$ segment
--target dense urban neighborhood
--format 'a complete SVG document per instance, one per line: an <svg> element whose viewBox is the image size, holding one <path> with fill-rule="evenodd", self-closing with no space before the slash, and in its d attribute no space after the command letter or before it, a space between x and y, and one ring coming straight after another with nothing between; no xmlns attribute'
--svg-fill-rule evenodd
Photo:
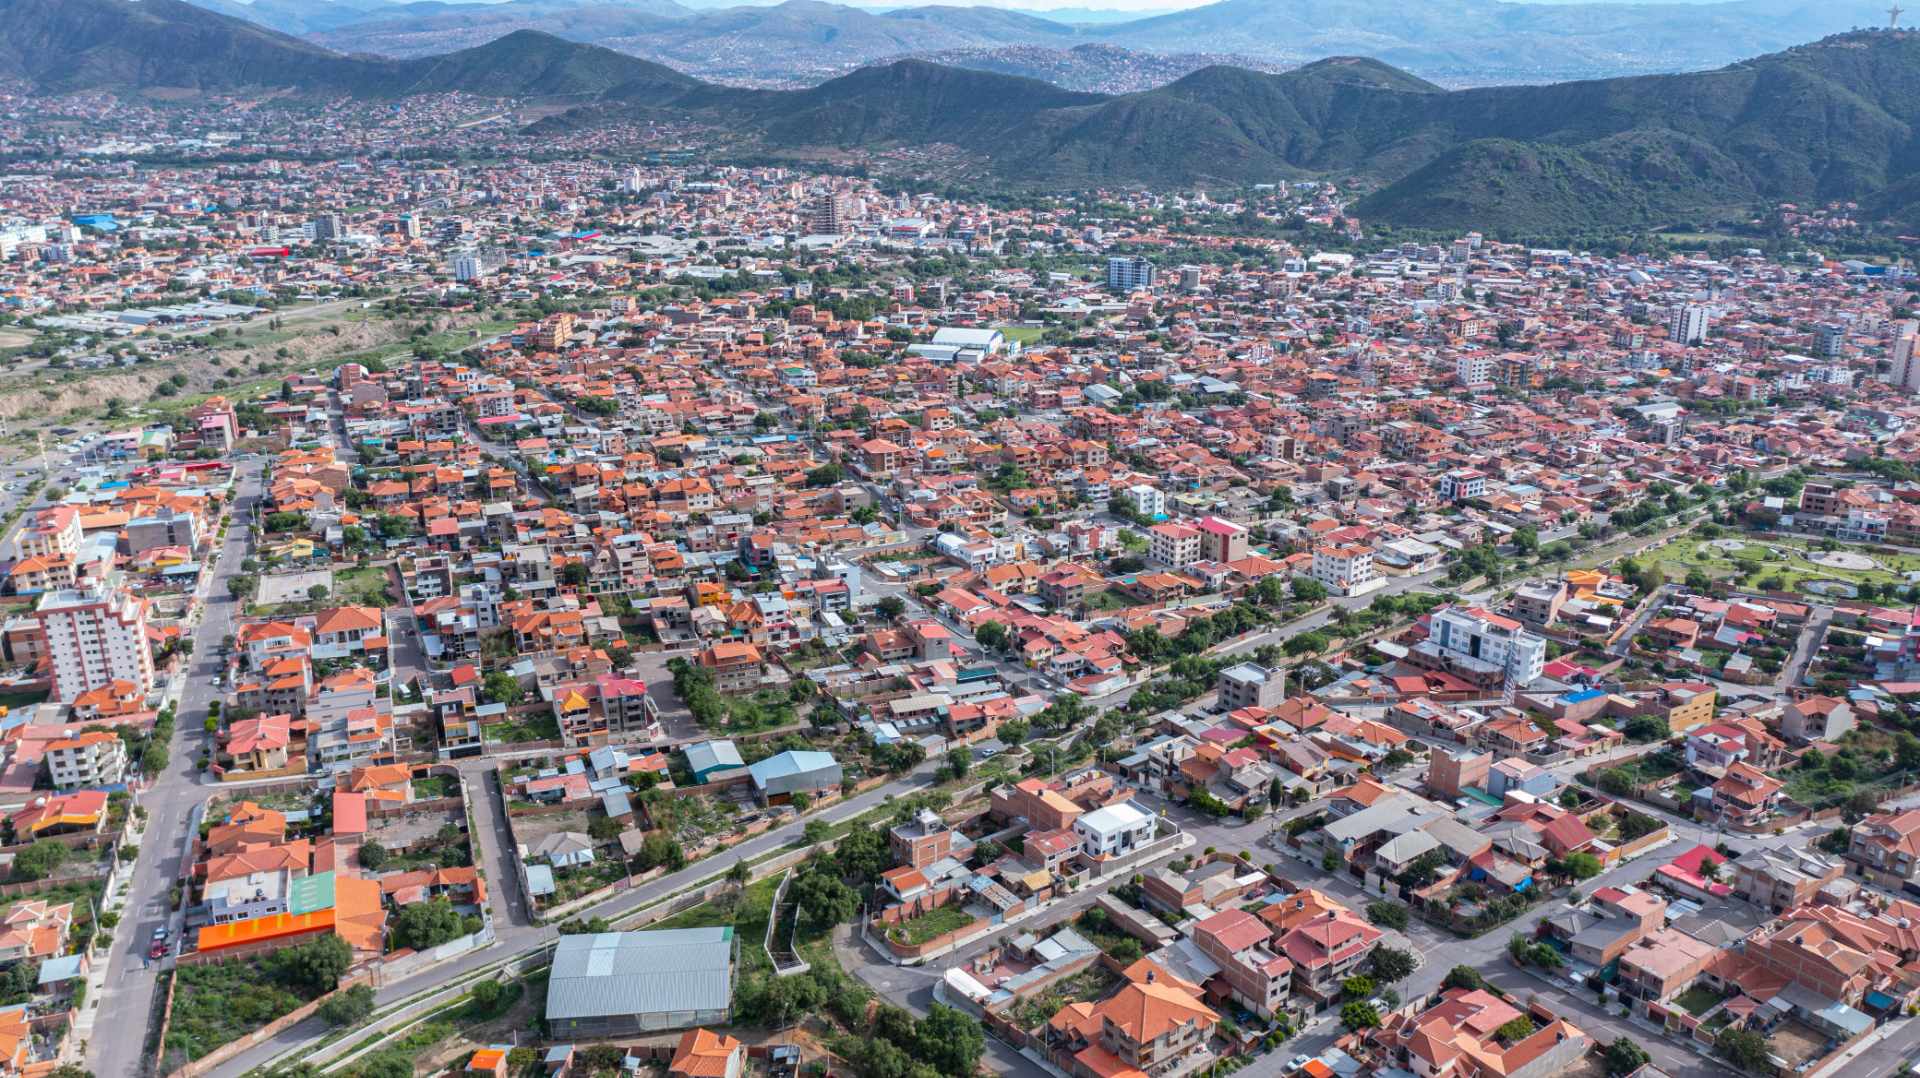
<svg viewBox="0 0 1920 1078"><path fill-rule="evenodd" d="M660 122L639 151L594 128L524 155L479 99L451 93L296 115L215 98L191 107L0 92L0 142L31 137L70 164L0 163L0 1075L553 1075L1159 1078L1222 1076L1517 1078L1893 1075L1920 1060L1920 281L1903 262L1844 256L1850 206L1780 206L1791 245L1702 236L1584 251L1375 229L1332 181L1018 199L704 158Z"/></svg>

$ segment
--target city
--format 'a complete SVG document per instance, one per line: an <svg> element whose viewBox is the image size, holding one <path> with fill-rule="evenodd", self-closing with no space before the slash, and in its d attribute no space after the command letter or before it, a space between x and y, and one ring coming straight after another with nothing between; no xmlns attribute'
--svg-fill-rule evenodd
<svg viewBox="0 0 1920 1078"><path fill-rule="evenodd" d="M1163 1078L1234 1073L1329 1078L1908 1074L1920 1060L1920 277L1846 201L1774 206L1771 237L1678 234L1581 249L1369 222L1362 178L1016 194L726 156L672 117L564 128L534 153L511 111L466 91L284 110L230 97L178 102L0 88L0 136L12 143L0 205L0 1075L560 1075ZM939 151L893 150L894 161L937 170Z"/></svg>

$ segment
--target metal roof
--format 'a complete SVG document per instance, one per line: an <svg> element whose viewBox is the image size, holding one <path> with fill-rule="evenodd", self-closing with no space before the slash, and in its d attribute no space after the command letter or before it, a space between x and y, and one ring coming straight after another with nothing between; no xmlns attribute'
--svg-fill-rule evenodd
<svg viewBox="0 0 1920 1078"><path fill-rule="evenodd" d="M667 1012L725 1010L730 1004L732 985L733 928L729 927L697 928L619 933L580 934L561 937L555 951L549 983L546 1016L549 1020Z"/></svg>

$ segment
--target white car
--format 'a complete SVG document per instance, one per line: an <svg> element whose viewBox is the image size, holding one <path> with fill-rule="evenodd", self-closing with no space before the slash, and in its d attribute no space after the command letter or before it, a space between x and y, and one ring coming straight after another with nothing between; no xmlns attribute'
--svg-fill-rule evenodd
<svg viewBox="0 0 1920 1078"><path fill-rule="evenodd" d="M1312 1057L1305 1054L1299 1054L1288 1061L1286 1069L1289 1073L1298 1071L1306 1067L1308 1063L1312 1061Z"/></svg>

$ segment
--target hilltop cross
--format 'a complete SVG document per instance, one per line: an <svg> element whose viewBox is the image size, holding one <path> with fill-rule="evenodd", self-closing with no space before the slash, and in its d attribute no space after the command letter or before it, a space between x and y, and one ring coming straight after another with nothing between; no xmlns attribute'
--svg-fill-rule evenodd
<svg viewBox="0 0 1920 1078"><path fill-rule="evenodd" d="M1890 6L1889 13L1889 29L1897 28L1897 22L1903 10L1896 2Z"/></svg>

